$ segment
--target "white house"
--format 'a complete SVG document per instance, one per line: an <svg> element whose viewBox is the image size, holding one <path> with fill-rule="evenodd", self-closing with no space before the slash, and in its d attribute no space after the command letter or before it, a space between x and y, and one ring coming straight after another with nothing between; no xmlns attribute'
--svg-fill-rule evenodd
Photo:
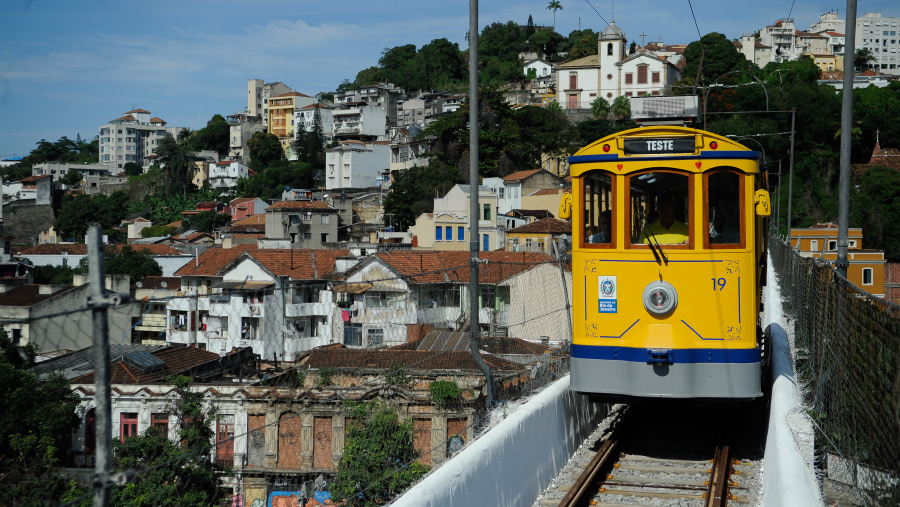
<svg viewBox="0 0 900 507"><path fill-rule="evenodd" d="M326 160L325 189L330 190L344 188L367 188L376 187L384 182L389 172L391 155L389 143L385 142L366 143L359 141L342 141L339 146L326 150Z"/></svg>
<svg viewBox="0 0 900 507"><path fill-rule="evenodd" d="M237 180L249 177L249 168L245 165L235 160L226 160L221 162L209 163L208 185L221 196L226 195L237 188Z"/></svg>
<svg viewBox="0 0 900 507"><path fill-rule="evenodd" d="M523 69L526 76L530 73L528 72L533 69L535 72L535 77L538 78L549 76L552 71L552 65L541 59L534 59L525 63Z"/></svg>

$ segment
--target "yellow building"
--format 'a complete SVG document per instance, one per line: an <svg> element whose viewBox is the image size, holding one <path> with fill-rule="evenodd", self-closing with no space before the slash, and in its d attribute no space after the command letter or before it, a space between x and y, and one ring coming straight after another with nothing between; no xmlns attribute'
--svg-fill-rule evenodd
<svg viewBox="0 0 900 507"><path fill-rule="evenodd" d="M803 56L810 58L821 70L823 74L828 72L843 71L843 56L838 56L828 53L804 53Z"/></svg>
<svg viewBox="0 0 900 507"><path fill-rule="evenodd" d="M876 297L884 297L884 271L885 263L883 250L862 250L862 228L848 228L848 259L847 280ZM817 224L810 228L795 228L791 230L790 242L793 249L798 251L801 256L821 259L834 263L837 259L837 249L838 227L834 223Z"/></svg>
<svg viewBox="0 0 900 507"><path fill-rule="evenodd" d="M288 159L294 159L292 145L295 135L295 111L314 103L316 98L294 91L268 98L268 132L278 137Z"/></svg>
<svg viewBox="0 0 900 507"><path fill-rule="evenodd" d="M553 254L552 243L562 240L567 241L571 239L572 233L571 223L555 218L546 218L506 231L507 243L506 251L521 252L519 251Z"/></svg>

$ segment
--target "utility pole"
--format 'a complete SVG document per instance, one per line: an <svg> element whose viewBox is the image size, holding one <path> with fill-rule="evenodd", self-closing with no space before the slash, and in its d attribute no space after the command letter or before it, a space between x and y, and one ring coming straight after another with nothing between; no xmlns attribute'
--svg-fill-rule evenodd
<svg viewBox="0 0 900 507"><path fill-rule="evenodd" d="M469 220L470 226L470 270L471 274L469 290L470 308L470 351L476 364L485 376L486 399L488 410L492 407L494 397L492 372L480 354L479 341L480 332L479 313L479 241L480 237L479 226L479 177L478 168L479 164L478 113L479 82L478 77L478 0L469 0L470 15L469 38L469 125L470 154L469 158L470 202Z"/></svg>
<svg viewBox="0 0 900 507"><path fill-rule="evenodd" d="M792 220L792 193L794 170L794 151L795 127L796 109L792 107L791 136L790 150L789 173L788 204L787 219L787 229L788 243L790 243Z"/></svg>
<svg viewBox="0 0 900 507"><path fill-rule="evenodd" d="M847 0L847 14L845 35L844 72L843 80L841 126L840 151L839 207L838 226L837 253L836 267L846 279L848 263L849 228L850 164L852 133L853 92L856 16L857 4L856 0Z"/></svg>

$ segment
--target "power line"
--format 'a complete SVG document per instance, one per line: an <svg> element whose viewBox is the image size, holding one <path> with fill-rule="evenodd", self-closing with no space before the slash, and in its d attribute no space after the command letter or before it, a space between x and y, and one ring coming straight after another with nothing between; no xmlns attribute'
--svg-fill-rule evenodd
<svg viewBox="0 0 900 507"><path fill-rule="evenodd" d="M587 3L604 22L607 26L612 24L606 20L595 7L591 4L590 0L585 0Z"/></svg>
<svg viewBox="0 0 900 507"><path fill-rule="evenodd" d="M703 38L702 37L697 20L691 1L692 0L688 0L688 2L693 19L697 30L698 36L698 41Z"/></svg>

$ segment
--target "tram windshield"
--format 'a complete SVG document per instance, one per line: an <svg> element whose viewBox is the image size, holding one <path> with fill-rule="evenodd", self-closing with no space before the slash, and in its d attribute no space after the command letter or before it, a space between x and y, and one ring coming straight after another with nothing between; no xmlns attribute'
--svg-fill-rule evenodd
<svg viewBox="0 0 900 507"><path fill-rule="evenodd" d="M632 175L628 178L629 198L629 223L630 243L637 245L657 244L662 245L686 245L690 243L691 206L691 188L690 179L687 174L666 170L654 170Z"/></svg>

